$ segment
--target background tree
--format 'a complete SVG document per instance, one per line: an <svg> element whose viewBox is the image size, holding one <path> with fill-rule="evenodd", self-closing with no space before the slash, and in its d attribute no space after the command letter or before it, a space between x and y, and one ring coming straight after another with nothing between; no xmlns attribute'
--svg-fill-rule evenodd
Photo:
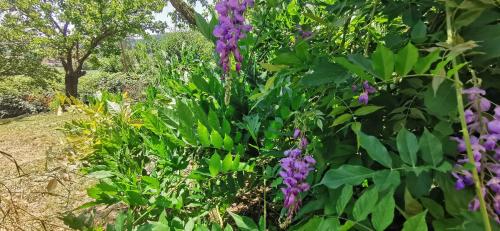
<svg viewBox="0 0 500 231"><path fill-rule="evenodd" d="M165 26L160 22L154 22L153 12L161 12L166 2L159 0L134 0L112 1L100 0L96 1L86 0L10 0L0 5L4 12L1 20L4 27L13 31L24 34L21 38L28 36L38 36L37 40L48 53L60 61L65 71L65 87L67 96L78 96L78 79L84 75L83 64L103 43L115 43L126 37L143 33L147 30L155 31Z"/></svg>

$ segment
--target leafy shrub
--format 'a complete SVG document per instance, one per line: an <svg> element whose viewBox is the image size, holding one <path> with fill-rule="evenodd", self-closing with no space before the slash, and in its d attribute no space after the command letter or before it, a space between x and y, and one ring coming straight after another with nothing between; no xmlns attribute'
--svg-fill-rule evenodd
<svg viewBox="0 0 500 231"><path fill-rule="evenodd" d="M75 147L85 148L86 172L100 179L100 183L88 190L95 202L86 205L124 203L129 208L109 228L119 227L174 230L232 230L233 225L242 230L405 230L481 230L491 223L493 230L498 229L497 194L489 173L473 174L477 186L486 185L488 207L478 213L478 196L483 190L457 186L452 173L475 172L478 164L498 165L497 150L484 151L475 143L476 156L469 150L466 162L457 150L457 143L450 137L468 136L464 108L474 107L474 103L462 99L462 88L471 86L487 88L488 96L497 95L500 89L496 82L499 56L494 51L500 44L483 29L486 25L490 31L500 31L499 13L492 3L473 4L469 1L444 3L432 1L411 2L347 1L257 1L251 17L254 30L239 42L243 60L241 75L236 74L233 65L225 79L221 79L221 68L215 65L219 60L200 58L189 48L180 56L165 56L161 50L151 51L150 60L159 76L146 92L146 99L134 104L121 95L103 94L91 99L90 106L80 108L91 114L90 120L75 122L67 127L69 137L76 140ZM218 20L207 22L198 17L199 30L209 40L215 43L212 31ZM492 50L486 51L475 42L462 39L479 37ZM489 106L486 123L496 122ZM489 160L476 161L478 152ZM300 129L300 141L293 136L296 129ZM284 150L301 150L292 155ZM462 166L453 166L460 158ZM493 104L499 100L492 96Z"/></svg>
<svg viewBox="0 0 500 231"><path fill-rule="evenodd" d="M28 114L32 114L47 111L49 110L50 102L56 92L62 89L63 87L57 79L42 79L25 76L10 76L8 77L0 77L0 118L8 118Z"/></svg>
<svg viewBox="0 0 500 231"><path fill-rule="evenodd" d="M149 83L148 78L141 75L136 74L132 73L124 73L120 72L116 73L111 73L96 71L90 71L89 73L80 79L79 90L81 98L86 98L100 91L106 91L114 93L118 93L127 92L131 98L136 99L140 98L144 90Z"/></svg>

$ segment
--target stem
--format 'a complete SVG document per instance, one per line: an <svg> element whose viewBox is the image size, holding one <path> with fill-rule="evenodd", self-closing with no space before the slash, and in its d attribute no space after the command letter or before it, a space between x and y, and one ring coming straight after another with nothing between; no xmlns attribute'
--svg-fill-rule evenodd
<svg viewBox="0 0 500 231"><path fill-rule="evenodd" d="M462 84L460 81L458 72L455 72L454 77L455 86L456 90L457 104L462 131L464 141L466 145L466 149L469 162L473 166L472 172L476 193L480 203L480 210L484 225L486 231L490 231L492 230L488 215L485 201L483 196L482 189L481 181L476 167L471 144L470 140L470 136L468 131L467 124L465 118L464 107L462 95ZM453 45L454 42L453 29L451 25L451 17L450 10L449 6L446 6L446 14L447 36L447 44ZM452 60L452 66L454 67L457 65L454 57Z"/></svg>

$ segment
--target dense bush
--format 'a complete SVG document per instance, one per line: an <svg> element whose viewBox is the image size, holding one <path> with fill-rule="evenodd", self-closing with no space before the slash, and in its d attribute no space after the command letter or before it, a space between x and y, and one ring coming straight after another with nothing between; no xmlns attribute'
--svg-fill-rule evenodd
<svg viewBox="0 0 500 231"><path fill-rule="evenodd" d="M50 101L51 101L55 93L63 89L63 87L58 77L41 79L42 78L36 78L25 76L10 76L8 77L0 77L0 118L8 118L26 114L32 114L50 110Z"/></svg>
<svg viewBox="0 0 500 231"><path fill-rule="evenodd" d="M234 226L241 230L496 230L500 212L498 133L500 133L498 70L498 36L488 36L500 30L498 6L488 1L387 1L293 1L257 1L248 15L254 29L243 37L231 33L243 31L242 10L220 5L216 6L220 23L215 16L210 23L198 18L199 30L209 40L217 44L216 49L222 60L200 57L196 50L185 49L181 56L165 56L161 49L152 49L149 61L158 73L142 102L133 103L124 96L105 93L91 98L89 106L79 106L93 119L68 123L66 131L85 161L84 171L101 180L87 192L96 200L83 206L123 203L127 208L107 229L114 230L232 230ZM224 71L217 64L228 64ZM240 17L231 21L226 17Z"/></svg>
<svg viewBox="0 0 500 231"><path fill-rule="evenodd" d="M105 91L113 93L122 93L127 92L131 98L138 99L142 96L143 92L148 85L151 81L150 78L138 74L132 73L124 73L122 72L112 73L97 71L90 71L89 73L80 79L79 90L81 98L85 99L90 96L96 93L101 91Z"/></svg>

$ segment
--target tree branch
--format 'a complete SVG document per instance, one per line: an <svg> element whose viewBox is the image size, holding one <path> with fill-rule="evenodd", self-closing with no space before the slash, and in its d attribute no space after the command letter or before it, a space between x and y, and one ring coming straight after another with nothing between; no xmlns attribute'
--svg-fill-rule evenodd
<svg viewBox="0 0 500 231"><path fill-rule="evenodd" d="M171 0L168 2L170 2L177 12L179 12L182 17L191 25L189 26L196 26L195 11L195 10L182 0Z"/></svg>

